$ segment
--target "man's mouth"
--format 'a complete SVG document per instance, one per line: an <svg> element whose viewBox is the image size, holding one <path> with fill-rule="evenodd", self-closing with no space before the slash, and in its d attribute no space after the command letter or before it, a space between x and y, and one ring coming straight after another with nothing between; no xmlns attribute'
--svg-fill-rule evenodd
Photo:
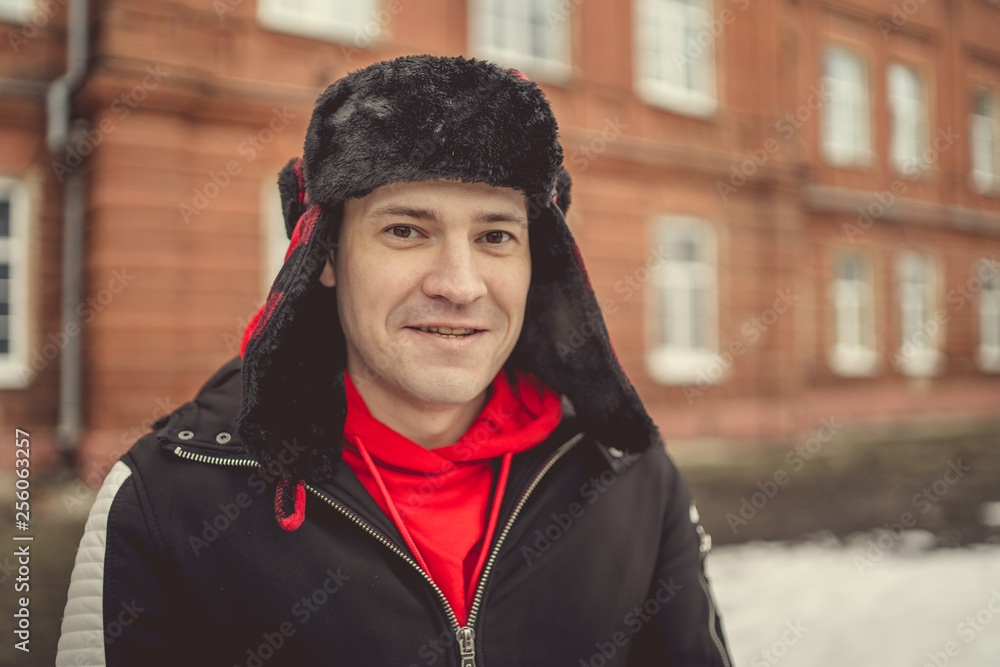
<svg viewBox="0 0 1000 667"><path fill-rule="evenodd" d="M426 327L409 327L423 332L433 334L444 337L457 338L466 337L482 330L470 328L456 328L445 326L430 326Z"/></svg>

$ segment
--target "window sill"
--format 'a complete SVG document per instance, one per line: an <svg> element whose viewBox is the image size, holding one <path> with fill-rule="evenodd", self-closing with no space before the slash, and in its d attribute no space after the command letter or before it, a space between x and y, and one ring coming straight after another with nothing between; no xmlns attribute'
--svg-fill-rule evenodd
<svg viewBox="0 0 1000 667"><path fill-rule="evenodd" d="M838 375L845 377L874 377L879 373L880 366L877 352L872 349L835 347L829 351L828 362L831 370Z"/></svg>
<svg viewBox="0 0 1000 667"><path fill-rule="evenodd" d="M974 178L970 178L970 186L973 192L980 195L997 198L1000 197L1000 180L995 180L989 184L984 184L978 181Z"/></svg>
<svg viewBox="0 0 1000 667"><path fill-rule="evenodd" d="M647 371L654 381L666 385L694 384L707 385L718 384L726 378L731 367L721 355L706 351L683 350L659 348L647 351L646 358Z"/></svg>
<svg viewBox="0 0 1000 667"><path fill-rule="evenodd" d="M835 168L867 172L871 171L872 163L872 156L871 151L858 151L862 155L849 159L832 155L829 148L825 144L821 146L821 152L823 157L823 161L828 165Z"/></svg>
<svg viewBox="0 0 1000 667"><path fill-rule="evenodd" d="M0 23L3 23L17 26L21 26L29 24L31 17L31 13L34 8L34 3L26 3L21 9L4 7L0 9Z"/></svg>
<svg viewBox="0 0 1000 667"><path fill-rule="evenodd" d="M980 347L977 353L977 365L980 370L987 373L1000 373L1000 348L990 348Z"/></svg>
<svg viewBox="0 0 1000 667"><path fill-rule="evenodd" d="M906 355L901 351L897 351L891 355L894 368L901 374L911 377L929 377L938 375L943 368L944 356L937 350L920 350Z"/></svg>
<svg viewBox="0 0 1000 667"><path fill-rule="evenodd" d="M718 105L717 100L709 95L679 89L668 86L660 82L648 79L640 79L634 83L638 97L647 104L680 114L697 118L708 119L715 115Z"/></svg>
<svg viewBox="0 0 1000 667"><path fill-rule="evenodd" d="M334 43L350 44L359 49L367 49L378 48L386 35L377 22L373 21L366 25L326 22L314 17L308 20L292 14L268 9L259 5L257 15L258 24L269 31ZM367 32L369 25L374 25L377 29L372 35Z"/></svg>
<svg viewBox="0 0 1000 667"><path fill-rule="evenodd" d="M7 361L0 364L0 390L14 390L25 389L30 385L32 377L35 375L27 365L12 361Z"/></svg>

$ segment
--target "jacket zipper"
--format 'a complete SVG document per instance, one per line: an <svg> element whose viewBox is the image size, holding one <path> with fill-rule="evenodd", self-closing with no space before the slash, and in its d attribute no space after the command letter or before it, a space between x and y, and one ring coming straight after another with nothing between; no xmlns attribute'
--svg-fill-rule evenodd
<svg viewBox="0 0 1000 667"><path fill-rule="evenodd" d="M711 548L711 538L705 531L703 527L699 524L697 528L700 537L699 550L699 569L698 576L700 585L706 597L709 609L708 624L709 635L718 651L724 667L731 667L728 657L722 642L715 629L716 614L715 603L703 574L705 560Z"/></svg>
<svg viewBox="0 0 1000 667"><path fill-rule="evenodd" d="M409 564L425 579L435 592L445 611L458 645L460 656L460 667L476 667L475 644L475 625L486 583L499 552L516 519L526 503L529 496L539 484L542 478L561 457L581 440L584 434L580 432L562 445L548 457L520 497L491 551L479 580L466 625L460 626L452 607L443 593L427 572L423 570L416 561L368 522L353 511L306 482L304 486ZM261 467L257 461L252 459L234 459L226 457L214 457L186 451L178 443L173 450L179 457L210 464L253 467ZM714 606L711 613L714 619Z"/></svg>

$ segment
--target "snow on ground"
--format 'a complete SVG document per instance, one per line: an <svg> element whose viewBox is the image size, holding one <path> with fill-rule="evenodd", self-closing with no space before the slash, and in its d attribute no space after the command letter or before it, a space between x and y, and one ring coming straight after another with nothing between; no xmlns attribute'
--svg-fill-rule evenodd
<svg viewBox="0 0 1000 667"><path fill-rule="evenodd" d="M926 667L1000 667L1000 545L980 545L951 549L922 549L920 534L898 536L874 533L842 544L834 540L799 543L755 543L715 547L707 561L707 570L722 618L735 667Z"/></svg>

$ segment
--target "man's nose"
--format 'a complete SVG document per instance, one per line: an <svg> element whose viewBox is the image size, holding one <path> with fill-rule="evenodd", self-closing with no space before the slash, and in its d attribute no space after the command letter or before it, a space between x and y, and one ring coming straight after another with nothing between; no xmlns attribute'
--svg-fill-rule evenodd
<svg viewBox="0 0 1000 667"><path fill-rule="evenodd" d="M456 304L468 304L485 295L487 291L476 251L467 239L446 239L441 245L433 258L423 282L423 290L428 296L445 298Z"/></svg>

